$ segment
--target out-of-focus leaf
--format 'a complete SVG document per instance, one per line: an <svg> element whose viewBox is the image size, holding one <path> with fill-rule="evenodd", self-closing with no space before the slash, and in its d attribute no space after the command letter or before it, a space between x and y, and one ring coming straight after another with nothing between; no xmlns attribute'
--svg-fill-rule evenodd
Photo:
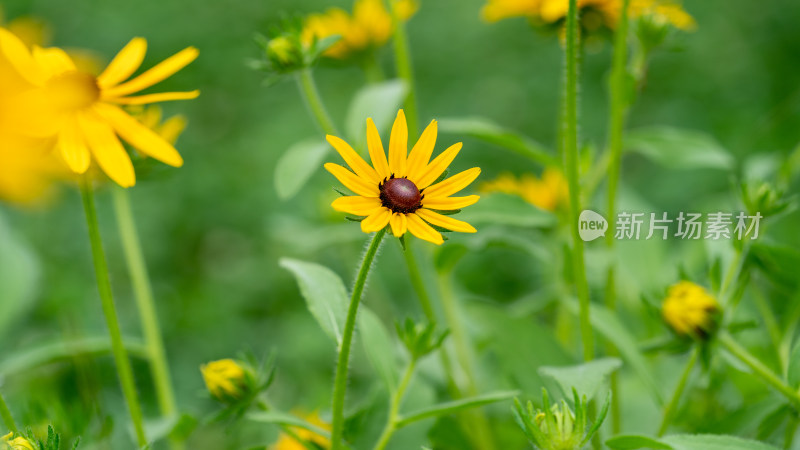
<svg viewBox="0 0 800 450"><path fill-rule="evenodd" d="M678 169L708 168L726 170L731 169L734 164L734 159L731 154L710 136L702 132L665 127L650 127L628 131L625 137L624 147L626 151L637 152L666 167Z"/></svg>
<svg viewBox="0 0 800 450"><path fill-rule="evenodd" d="M310 431L323 437L329 438L331 433L296 416L290 414L274 411L270 411L268 412L249 413L246 418L254 422L269 423L300 428Z"/></svg>
<svg viewBox="0 0 800 450"><path fill-rule="evenodd" d="M0 330L0 335L9 325L13 323L32 306L36 293L40 270L38 259L30 247L19 238L7 224L4 217L0 215Z"/></svg>
<svg viewBox="0 0 800 450"><path fill-rule="evenodd" d="M662 438L661 441L667 444L674 450L776 450L778 448L767 444L734 436L718 435L699 434L697 435L672 435Z"/></svg>
<svg viewBox="0 0 800 450"><path fill-rule="evenodd" d="M350 141L358 147L363 148L366 141L366 118L372 118L379 132L388 129L408 93L407 84L402 80L396 79L380 83L368 85L357 92L349 108L346 121L346 131Z"/></svg>
<svg viewBox="0 0 800 450"><path fill-rule="evenodd" d="M796 388L800 387L800 339L794 345L790 354L787 376L788 381L790 385Z"/></svg>
<svg viewBox="0 0 800 450"><path fill-rule="evenodd" d="M275 167L275 185L278 196L281 200L286 200L294 196L303 187L318 168L322 166L322 160L328 153L330 147L322 140L316 139L314 140L302 141L291 146L280 158Z"/></svg>
<svg viewBox="0 0 800 450"><path fill-rule="evenodd" d="M385 326L377 315L367 308L362 306L358 319L358 323L361 339L366 353L369 360L378 374L385 383L391 393L394 389L397 382L396 378L397 368L395 361L395 352L391 337Z"/></svg>
<svg viewBox="0 0 800 450"><path fill-rule="evenodd" d="M643 448L654 449L660 449L669 450L673 448L671 446L651 437L638 435L620 435L609 439L604 443L613 450L630 450Z"/></svg>
<svg viewBox="0 0 800 450"><path fill-rule="evenodd" d="M557 222L555 215L547 211L542 210L526 202L521 197L500 193L494 193L482 197L478 203L465 209L457 218L472 224L497 224L528 228L546 228L554 226Z"/></svg>
<svg viewBox="0 0 800 450"><path fill-rule="evenodd" d="M749 254L749 260L759 268L765 276L778 283L793 289L797 286L798 280L796 274L796 269L800 264L800 252L796 249L778 243L759 240L752 243Z"/></svg>
<svg viewBox="0 0 800 450"><path fill-rule="evenodd" d="M525 136L503 128L490 120L485 118L475 117L467 118L447 118L439 120L439 129L443 132L459 135L467 135L510 150L545 166L559 165L557 161L546 148L529 138Z"/></svg>
<svg viewBox="0 0 800 450"><path fill-rule="evenodd" d="M397 428L401 428L417 421L448 414L452 414L459 411L505 400L507 400L519 395L519 391L508 391L506 392L497 392L444 403L402 415L397 422Z"/></svg>
<svg viewBox="0 0 800 450"><path fill-rule="evenodd" d="M557 367L543 367L539 368L539 373L543 376L548 376L554 379L559 385L565 397L569 397L573 388L577 390L579 394L586 395L589 400L593 399L607 379L609 375L618 369L622 366L622 361L616 358L603 358L578 365Z"/></svg>
<svg viewBox="0 0 800 450"><path fill-rule="evenodd" d="M344 284L339 276L328 268L315 263L306 262L288 258L282 258L279 265L293 273L297 280L302 294L309 310L325 332L340 345L345 322L349 300Z"/></svg>

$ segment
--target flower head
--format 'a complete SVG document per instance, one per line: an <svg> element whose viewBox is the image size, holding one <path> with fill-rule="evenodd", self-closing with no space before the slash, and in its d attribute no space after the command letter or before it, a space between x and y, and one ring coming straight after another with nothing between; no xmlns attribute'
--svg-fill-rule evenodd
<svg viewBox="0 0 800 450"><path fill-rule="evenodd" d="M680 281L669 288L667 296L662 305L662 315L664 319L679 335L700 338L705 338L712 334L717 324L717 318L720 308L716 300L702 287L689 281Z"/></svg>
<svg viewBox="0 0 800 450"><path fill-rule="evenodd" d="M142 105L170 100L191 99L198 96L199 91L158 93L141 95L133 95L167 78L187 65L197 57L198 51L192 47L187 48L134 78L128 79L139 67L145 55L147 44L143 38L135 38L126 45L98 77L79 69L71 57L61 49L34 47L31 52L15 35L0 27L0 48L12 67L23 79L25 84L13 101L13 106L19 113L25 133L42 138L54 138L59 154L74 173L86 173L93 159L109 177L123 187L134 186L135 175L131 159L120 141L119 136L142 153L178 168L184 162L173 146L136 120L119 106Z"/></svg>
<svg viewBox="0 0 800 450"><path fill-rule="evenodd" d="M6 445L9 450L38 450L39 446L30 440L22 436L14 437L14 433L10 433L0 438L5 445Z"/></svg>
<svg viewBox="0 0 800 450"><path fill-rule="evenodd" d="M213 361L201 366L202 375L207 388L214 397L223 402L234 402L243 398L250 389L253 377L249 367L233 359L223 359L221 360Z"/></svg>
<svg viewBox="0 0 800 450"><path fill-rule="evenodd" d="M313 431L304 428L292 427L291 430L294 435L304 441L311 443L319 448L326 449L330 447L330 440ZM276 443L271 446L271 450L305 450L305 446L287 433L282 433ZM306 422L319 428L329 432L332 426L321 419L318 412L314 412L303 417Z"/></svg>
<svg viewBox="0 0 800 450"><path fill-rule="evenodd" d="M482 184L480 190L487 193L498 192L519 196L527 202L541 209L554 211L567 200L568 190L567 183L562 173L558 169L546 168L540 178L530 174L524 175L518 179L508 172L495 179Z"/></svg>
<svg viewBox="0 0 800 450"><path fill-rule="evenodd" d="M331 135L327 136L328 141L339 153L353 171L334 163L326 163L324 167L357 196L341 196L331 204L335 210L366 217L361 221L361 229L366 233L376 232L389 225L395 237L402 237L407 231L421 239L437 244L443 244L443 236L431 225L448 230L473 233L477 230L467 223L442 214L436 211L452 211L471 205L478 201L479 196L451 197L474 181L480 173L480 168L472 168L441 181L437 181L462 148L461 142L451 146L431 161L438 130L436 121L432 121L409 153L407 124L404 112L400 110L393 125L389 144L388 159L376 127L372 119L367 119L367 143L372 165L367 164L344 140Z"/></svg>

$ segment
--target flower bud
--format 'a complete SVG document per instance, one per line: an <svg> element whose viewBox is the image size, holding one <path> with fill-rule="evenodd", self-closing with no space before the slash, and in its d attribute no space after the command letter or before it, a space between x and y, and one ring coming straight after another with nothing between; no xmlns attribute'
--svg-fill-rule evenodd
<svg viewBox="0 0 800 450"><path fill-rule="evenodd" d="M10 433L0 438L7 448L11 450L36 450L40 447L34 443L30 440L26 438L21 436L13 437L15 433Z"/></svg>
<svg viewBox="0 0 800 450"><path fill-rule="evenodd" d="M706 339L715 331L720 308L715 298L710 295L703 287L689 281L680 281L669 288L667 296L662 305L662 315L664 319L674 331L680 335L701 339Z"/></svg>
<svg viewBox="0 0 800 450"><path fill-rule="evenodd" d="M200 367L206 385L209 391L214 397L223 402L230 403L240 400L251 390L253 376L248 366L242 364L232 359L221 359L223 360L213 361Z"/></svg>

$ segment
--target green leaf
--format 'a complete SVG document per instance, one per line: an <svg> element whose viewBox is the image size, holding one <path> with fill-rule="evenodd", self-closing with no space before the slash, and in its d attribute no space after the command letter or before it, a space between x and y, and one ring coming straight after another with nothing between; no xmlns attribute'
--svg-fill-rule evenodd
<svg viewBox="0 0 800 450"><path fill-rule="evenodd" d="M16 235L6 222L0 215L0 286L2 286L2 294L0 302L0 335L8 327L13 324L32 307L35 299L40 272L39 262L35 254L29 246Z"/></svg>
<svg viewBox="0 0 800 450"><path fill-rule="evenodd" d="M302 141L291 146L279 159L275 167L275 186L279 199L284 200L292 198L308 181L311 177L322 165L323 160L330 150L326 142L316 139L314 140Z"/></svg>
<svg viewBox="0 0 800 450"><path fill-rule="evenodd" d="M542 210L526 202L518 196L498 193L483 196L476 204L465 209L457 218L474 225L479 224L496 224L528 228L548 228L554 226L557 222L555 215L548 211Z"/></svg>
<svg viewBox="0 0 800 450"><path fill-rule="evenodd" d="M347 135L352 143L358 148L363 148L366 141L366 118L372 118L379 133L389 128L408 93L407 84L402 80L397 79L369 85L357 92L349 108L345 124Z"/></svg>
<svg viewBox="0 0 800 450"><path fill-rule="evenodd" d="M605 382L609 375L618 369L622 366L622 361L616 358L604 358L577 365L561 367L539 367L539 373L543 376L548 376L554 379L559 385L564 396L569 396L573 388L586 397L591 400L597 393Z"/></svg>
<svg viewBox="0 0 800 450"><path fill-rule="evenodd" d="M613 450L630 450L644 448L670 450L673 448L669 445L664 443L657 439L646 436L638 435L620 435L609 439L604 443Z"/></svg>
<svg viewBox="0 0 800 450"><path fill-rule="evenodd" d="M377 315L363 305L358 317L358 325L363 345L368 358L374 368L386 385L390 392L393 392L397 383L396 375L397 371L397 366L395 362L395 349L389 333L386 328Z"/></svg>
<svg viewBox="0 0 800 450"><path fill-rule="evenodd" d="M699 434L697 435L672 435L664 437L661 441L669 445L675 450L776 450L778 448L767 444L734 436L720 435Z"/></svg>
<svg viewBox="0 0 800 450"><path fill-rule="evenodd" d="M330 432L327 431L300 418L287 413L268 411L270 412L261 412L251 413L246 416L246 418L254 422L269 423L294 427L301 428L312 432L326 438L330 438Z"/></svg>
<svg viewBox="0 0 800 450"><path fill-rule="evenodd" d="M339 276L329 269L321 265L287 258L282 258L278 264L293 273L299 285L301 293L305 299L309 310L325 332L340 345L342 340L342 334L346 317L349 300L344 284Z"/></svg>
<svg viewBox="0 0 800 450"><path fill-rule="evenodd" d="M507 400L519 395L519 391L505 391L482 395L444 403L409 413L401 415L397 422L398 429L424 419L450 414L467 409Z"/></svg>
<svg viewBox="0 0 800 450"><path fill-rule="evenodd" d="M476 117L468 118L447 118L439 120L439 131L457 135L467 135L504 148L545 166L559 165L557 160L544 146L521 134L505 129L488 119Z"/></svg>
<svg viewBox="0 0 800 450"><path fill-rule="evenodd" d="M628 131L625 137L624 147L626 151L636 152L666 167L678 169L708 168L726 170L733 168L734 164L734 157L714 139L710 136L702 132L665 127L649 127L640 129Z"/></svg>
<svg viewBox="0 0 800 450"><path fill-rule="evenodd" d="M792 387L796 388L800 387L800 338L795 343L790 354L788 370L787 375L787 379L789 383Z"/></svg>

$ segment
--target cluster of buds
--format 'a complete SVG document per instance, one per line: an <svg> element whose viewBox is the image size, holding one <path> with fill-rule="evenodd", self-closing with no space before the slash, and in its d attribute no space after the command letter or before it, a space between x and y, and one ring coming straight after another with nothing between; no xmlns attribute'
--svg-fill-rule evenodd
<svg viewBox="0 0 800 450"><path fill-rule="evenodd" d="M513 410L516 421L525 433L529 441L537 448L544 450L573 450L583 448L591 439L605 420L610 404L610 395L606 400L604 405L597 418L592 425L588 427L588 401L586 396L580 397L574 388L573 391L574 413L570 408L566 400L550 405L547 391L543 388L542 401L542 409L535 409L533 405L529 400L525 408L517 398Z"/></svg>
<svg viewBox="0 0 800 450"><path fill-rule="evenodd" d="M427 355L440 348L449 331L445 331L437 335L435 331L435 324L416 324L412 319L408 318L402 323L395 323L397 333L399 338L406 348L412 359L417 360Z"/></svg>

